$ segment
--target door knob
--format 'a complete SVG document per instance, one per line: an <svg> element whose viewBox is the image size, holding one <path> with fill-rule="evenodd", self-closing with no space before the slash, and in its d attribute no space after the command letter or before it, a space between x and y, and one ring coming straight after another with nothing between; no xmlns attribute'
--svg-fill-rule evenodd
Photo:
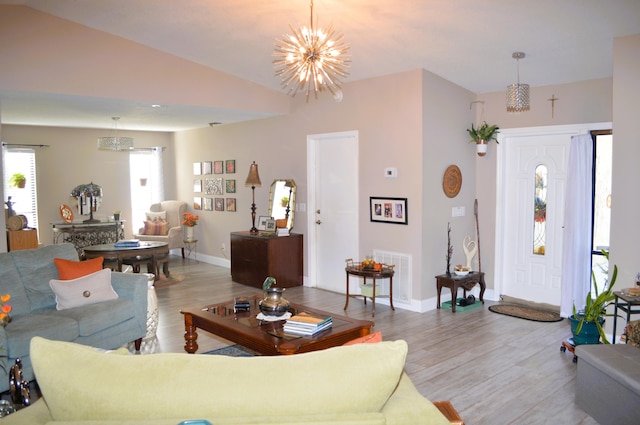
<svg viewBox="0 0 640 425"><path fill-rule="evenodd" d="M317 209L316 212L318 214L320 214L321 210L320 212L320 209Z"/></svg>
<svg viewBox="0 0 640 425"><path fill-rule="evenodd" d="M320 223L321 225L321 220L316 220L316 222L315 223L319 225Z"/></svg>

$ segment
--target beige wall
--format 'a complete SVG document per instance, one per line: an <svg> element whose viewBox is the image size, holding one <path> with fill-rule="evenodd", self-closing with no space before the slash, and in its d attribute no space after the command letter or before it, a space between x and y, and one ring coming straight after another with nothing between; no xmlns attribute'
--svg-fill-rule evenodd
<svg viewBox="0 0 640 425"><path fill-rule="evenodd" d="M640 98L640 34L614 40L613 112L613 173L612 190L611 253L610 259L613 264L617 264L619 269L618 288L624 288L632 285L636 273L640 272L640 256L638 252L638 241L640 241L640 226L638 222L638 213L640 209L640 191L638 185L640 178L638 173L640 157L640 138L638 130L638 110L637 103Z"/></svg>

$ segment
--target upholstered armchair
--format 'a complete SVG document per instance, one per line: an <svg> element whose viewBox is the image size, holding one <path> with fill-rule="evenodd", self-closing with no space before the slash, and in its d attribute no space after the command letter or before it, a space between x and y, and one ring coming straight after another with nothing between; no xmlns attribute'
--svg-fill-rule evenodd
<svg viewBox="0 0 640 425"><path fill-rule="evenodd" d="M171 200L156 203L151 205L149 209L150 213L165 213L166 227L166 231L150 231L149 222L145 222L145 226L140 228L134 238L144 241L148 241L167 242L170 250L172 249L181 248L182 257L185 258L184 249L184 236L183 227L181 223L183 217L183 213L186 211L187 203L182 201Z"/></svg>

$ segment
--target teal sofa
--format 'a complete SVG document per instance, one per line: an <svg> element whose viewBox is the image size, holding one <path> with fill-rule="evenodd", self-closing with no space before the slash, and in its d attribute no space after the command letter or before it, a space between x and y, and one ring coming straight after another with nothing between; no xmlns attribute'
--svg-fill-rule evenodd
<svg viewBox="0 0 640 425"><path fill-rule="evenodd" d="M78 261L78 254L72 244L47 245L37 249L13 251L8 253L0 253L0 294L8 294L12 297L8 304L12 307L11 316L12 320L5 328L0 327L0 348L5 366L11 366L19 356L22 362L24 378L31 381L34 377L30 356L30 342L35 335L54 340L69 341L105 349L114 349L144 337L146 332L147 298L148 285L146 275L112 273L111 284L118 295L118 299L57 311L55 296L49 284L51 279L58 279L58 274L53 259L58 258ZM0 391L9 390L8 367L0 368Z"/></svg>
<svg viewBox="0 0 640 425"><path fill-rule="evenodd" d="M2 425L176 425L184 420L205 419L216 425L244 424L355 425L450 425L448 421L436 406L418 392L404 371L408 343L402 340L337 347L319 351L288 356L231 357L218 355L175 353L131 355L125 350L108 353L71 343L34 338L31 345L34 369L43 397L32 405L2 419Z"/></svg>

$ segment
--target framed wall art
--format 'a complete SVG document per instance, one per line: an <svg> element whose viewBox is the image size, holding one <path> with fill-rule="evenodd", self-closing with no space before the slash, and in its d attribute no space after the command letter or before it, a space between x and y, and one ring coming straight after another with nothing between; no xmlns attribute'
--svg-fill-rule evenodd
<svg viewBox="0 0 640 425"><path fill-rule="evenodd" d="M202 169L200 161L195 163L193 163L193 174L196 175L201 175L202 173Z"/></svg>
<svg viewBox="0 0 640 425"><path fill-rule="evenodd" d="M225 181L226 187L226 193L236 193L236 180L234 179L228 179Z"/></svg>
<svg viewBox="0 0 640 425"><path fill-rule="evenodd" d="M224 211L224 198L215 198L215 211Z"/></svg>
<svg viewBox="0 0 640 425"><path fill-rule="evenodd" d="M226 172L227 174L231 174L235 173L235 160L226 160L225 164Z"/></svg>
<svg viewBox="0 0 640 425"><path fill-rule="evenodd" d="M202 198L200 197L194 197L193 204L194 211L195 210L201 210L202 208Z"/></svg>
<svg viewBox="0 0 640 425"><path fill-rule="evenodd" d="M206 161L208 162L202 162L202 174L206 175L207 174L212 174L212 162L210 161Z"/></svg>
<svg viewBox="0 0 640 425"><path fill-rule="evenodd" d="M195 180L194 181L193 191L198 193L201 192L202 192L202 181L199 179Z"/></svg>
<svg viewBox="0 0 640 425"><path fill-rule="evenodd" d="M213 170L214 174L222 174L224 171L223 165L224 167L224 162L222 161L214 161L213 166Z"/></svg>
<svg viewBox="0 0 640 425"><path fill-rule="evenodd" d="M213 211L213 199L211 198L203 198L204 203L203 205L203 209L206 211Z"/></svg>
<svg viewBox="0 0 640 425"><path fill-rule="evenodd" d="M236 198L227 198L226 201L226 207L227 211L231 212L235 212L236 210Z"/></svg>
<svg viewBox="0 0 640 425"><path fill-rule="evenodd" d="M370 222L378 222L407 225L408 221L407 198L396 198L370 197Z"/></svg>

